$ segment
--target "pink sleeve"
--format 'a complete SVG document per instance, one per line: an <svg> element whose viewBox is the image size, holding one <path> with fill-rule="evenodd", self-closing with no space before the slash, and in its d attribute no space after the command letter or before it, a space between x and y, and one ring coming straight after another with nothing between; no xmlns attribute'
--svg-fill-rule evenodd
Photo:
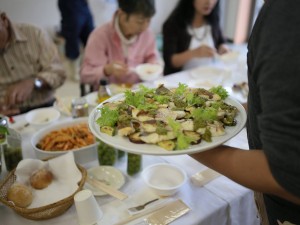
<svg viewBox="0 0 300 225"><path fill-rule="evenodd" d="M96 31L92 32L89 38L87 45L85 49L84 58L81 69L81 82L96 85L98 84L100 79L104 76L103 68L107 63L107 58L105 54L105 47L106 39L104 35L98 30L94 30Z"/></svg>
<svg viewBox="0 0 300 225"><path fill-rule="evenodd" d="M146 49L145 62L148 63L156 63L161 64L161 59L159 53L157 49L156 42L154 35L149 31L147 33L148 38L147 36L147 40L149 44L147 50Z"/></svg>

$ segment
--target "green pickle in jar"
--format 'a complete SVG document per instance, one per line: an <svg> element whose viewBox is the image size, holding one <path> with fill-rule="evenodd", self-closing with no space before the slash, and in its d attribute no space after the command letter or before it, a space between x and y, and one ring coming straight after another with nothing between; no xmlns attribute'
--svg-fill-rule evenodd
<svg viewBox="0 0 300 225"><path fill-rule="evenodd" d="M127 156L128 157L127 160L127 174L130 175L134 175L139 172L142 168L142 155L135 154L131 153L128 153Z"/></svg>
<svg viewBox="0 0 300 225"><path fill-rule="evenodd" d="M22 150L22 144L21 135L17 132L14 130L9 128L9 133L7 136L7 142L2 145L3 152L4 158L5 163L7 171L10 171L17 167L18 163L23 159Z"/></svg>
<svg viewBox="0 0 300 225"><path fill-rule="evenodd" d="M98 150L98 158L100 165L109 165L111 166L115 164L117 157L117 150L111 146L106 144L103 142L99 141Z"/></svg>
<svg viewBox="0 0 300 225"><path fill-rule="evenodd" d="M18 163L23 159L22 152L22 151L21 147L15 147L9 146L5 144L6 145L3 145L4 154L4 158L6 166L7 171L10 171L17 167Z"/></svg>
<svg viewBox="0 0 300 225"><path fill-rule="evenodd" d="M125 156L125 152L121 150L116 151L118 152L118 159L120 159L124 157Z"/></svg>

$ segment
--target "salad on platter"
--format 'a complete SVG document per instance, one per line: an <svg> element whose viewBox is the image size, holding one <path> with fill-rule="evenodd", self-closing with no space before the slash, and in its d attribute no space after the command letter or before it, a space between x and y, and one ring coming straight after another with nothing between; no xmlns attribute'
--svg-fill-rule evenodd
<svg viewBox="0 0 300 225"><path fill-rule="evenodd" d="M159 146L170 151L174 151L186 149L193 145L198 145L203 141L208 142L212 142L212 137L216 137L226 135L226 127L236 126L237 122L236 117L239 111L235 106L224 102L228 95L227 91L221 86L212 87L208 90L201 88L189 88L186 84L179 83L178 87L170 89L161 84L156 88L148 88L142 85L136 91L126 90L123 98L115 101L106 101L98 108L100 116L96 119L96 123L100 128L100 132L112 136L119 136L128 137L129 142L140 144L145 143Z"/></svg>

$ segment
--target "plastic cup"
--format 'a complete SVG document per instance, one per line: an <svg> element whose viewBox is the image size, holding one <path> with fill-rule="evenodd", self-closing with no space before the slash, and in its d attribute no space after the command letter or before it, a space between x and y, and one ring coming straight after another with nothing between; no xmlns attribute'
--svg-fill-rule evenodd
<svg viewBox="0 0 300 225"><path fill-rule="evenodd" d="M80 225L91 225L98 224L101 219L103 215L102 211L99 206L94 196L90 190L83 190L79 192L74 196L74 200L77 213L78 219Z"/></svg>

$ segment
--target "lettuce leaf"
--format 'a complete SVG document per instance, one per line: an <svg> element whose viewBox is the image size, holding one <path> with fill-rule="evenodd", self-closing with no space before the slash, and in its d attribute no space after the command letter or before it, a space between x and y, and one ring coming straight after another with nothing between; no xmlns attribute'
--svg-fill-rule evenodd
<svg viewBox="0 0 300 225"><path fill-rule="evenodd" d="M223 87L219 85L220 86L213 87L210 89L208 90L211 92L215 94L218 94L221 98L223 100L227 98L229 96L227 91Z"/></svg>
<svg viewBox="0 0 300 225"><path fill-rule="evenodd" d="M104 107L100 109L101 113L101 117L99 117L96 121L96 122L100 127L105 126L107 126L114 127L118 121L119 117L119 112L116 110L111 110L106 106L104 106Z"/></svg>

